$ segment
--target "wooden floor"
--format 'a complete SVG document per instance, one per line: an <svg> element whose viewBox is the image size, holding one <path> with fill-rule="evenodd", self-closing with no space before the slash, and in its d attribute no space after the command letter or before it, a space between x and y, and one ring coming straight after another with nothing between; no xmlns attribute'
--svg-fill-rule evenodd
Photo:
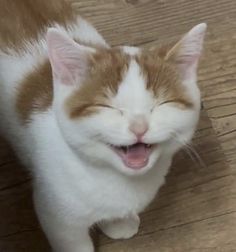
<svg viewBox="0 0 236 252"><path fill-rule="evenodd" d="M201 121L193 142L195 148L201 157L201 162L193 161L184 151L179 154L164 186L155 201L142 215L142 224L139 234L132 239L125 241L112 241L99 234L95 240L99 252L224 252L236 252L236 181L235 177L236 163L236 0L230 0L109 0L82 0L76 1L75 6L83 16L91 21L112 45L127 44L143 46L162 44L168 41L174 41L196 24L207 21L209 27L206 41L205 52L199 71L199 82L203 97L203 107ZM34 213L31 198L30 176L22 169L5 143L0 140L0 252L43 252L50 251L46 240L41 232Z"/></svg>

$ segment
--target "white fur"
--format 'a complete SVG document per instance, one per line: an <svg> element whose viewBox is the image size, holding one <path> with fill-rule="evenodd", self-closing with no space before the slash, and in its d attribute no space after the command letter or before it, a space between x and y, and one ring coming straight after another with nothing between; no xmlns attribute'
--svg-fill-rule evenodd
<svg viewBox="0 0 236 252"><path fill-rule="evenodd" d="M98 114L76 121L68 120L67 115L62 111L63 101L77 87L65 86L54 79L54 96L53 107L43 113L35 113L27 125L22 125L15 111L15 104L18 82L48 55L43 33L42 39L34 44L30 43L27 45L28 51L19 54L10 49L8 54L0 52L0 117L2 130L14 146L19 156L25 164L30 166L34 176L34 199L37 213L43 228L54 250L65 252L90 252L95 251L87 230L95 223L101 223L100 226L108 236L115 238L127 238L132 236L138 231L139 221L138 215L152 200L163 183L169 168L173 154L182 146L182 142L186 142L190 140L195 129L199 113L199 91L196 84L196 74L193 74L188 83L184 83L195 104L195 109L184 111L167 104L153 108L155 100L150 92L145 89L146 83L142 76L138 65L135 61L131 61L128 71L120 86L117 96L113 97L110 101L116 110L104 108ZM105 143L120 145L126 145L135 143L135 136L128 130L130 121L138 115L145 117L150 127L143 140L148 143L158 143L158 147L151 155L149 162L146 167L138 171L132 170L126 167L121 160ZM95 29L83 20L77 24L71 25L69 32L70 36L79 38L85 42L94 42L109 47ZM131 55L139 53L139 49L125 47L124 51ZM173 132L178 134L178 141L172 138ZM64 28L60 27L59 29L65 32Z"/></svg>

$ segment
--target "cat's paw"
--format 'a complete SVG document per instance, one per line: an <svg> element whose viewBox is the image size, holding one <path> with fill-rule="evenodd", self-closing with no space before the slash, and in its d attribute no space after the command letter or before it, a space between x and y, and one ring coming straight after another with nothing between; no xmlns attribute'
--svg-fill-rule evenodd
<svg viewBox="0 0 236 252"><path fill-rule="evenodd" d="M140 220L138 216L137 215L133 215L128 217L127 218L115 220L110 222L104 222L99 224L100 229L102 230L104 234L113 239L127 239L133 237L138 231L140 223Z"/></svg>

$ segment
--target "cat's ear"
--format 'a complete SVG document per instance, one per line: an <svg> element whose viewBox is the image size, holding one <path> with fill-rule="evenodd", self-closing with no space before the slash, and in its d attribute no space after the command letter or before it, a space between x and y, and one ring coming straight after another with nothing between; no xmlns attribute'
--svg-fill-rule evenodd
<svg viewBox="0 0 236 252"><path fill-rule="evenodd" d="M166 54L165 59L166 60L171 62L175 64L179 70L181 75L184 79L189 79L192 75L196 73L198 63L201 53L202 50L204 37L207 26L204 22L194 27Z"/></svg>
<svg viewBox="0 0 236 252"><path fill-rule="evenodd" d="M80 45L68 36L59 30L55 28L49 28L46 37L48 52L49 59L52 67L53 77L57 79L60 83L68 85L72 85L76 84L82 80L86 74L88 67L88 60L89 56L96 50L89 47L84 46Z"/></svg>

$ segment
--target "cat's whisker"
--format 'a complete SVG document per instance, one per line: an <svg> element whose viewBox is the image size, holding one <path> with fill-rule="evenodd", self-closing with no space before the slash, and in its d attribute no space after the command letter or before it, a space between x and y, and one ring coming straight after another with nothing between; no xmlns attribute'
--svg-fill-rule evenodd
<svg viewBox="0 0 236 252"><path fill-rule="evenodd" d="M183 146L183 150L189 155L192 160L198 162L201 166L201 167L205 168L207 167L205 163L193 146L192 146L188 143L184 141L179 138L178 137L178 132L173 131L174 134L172 134L173 138Z"/></svg>
<svg viewBox="0 0 236 252"><path fill-rule="evenodd" d="M190 151L198 162L202 167L207 168L207 166L203 160L193 146L190 146L192 145L187 144L187 149L190 150Z"/></svg>

